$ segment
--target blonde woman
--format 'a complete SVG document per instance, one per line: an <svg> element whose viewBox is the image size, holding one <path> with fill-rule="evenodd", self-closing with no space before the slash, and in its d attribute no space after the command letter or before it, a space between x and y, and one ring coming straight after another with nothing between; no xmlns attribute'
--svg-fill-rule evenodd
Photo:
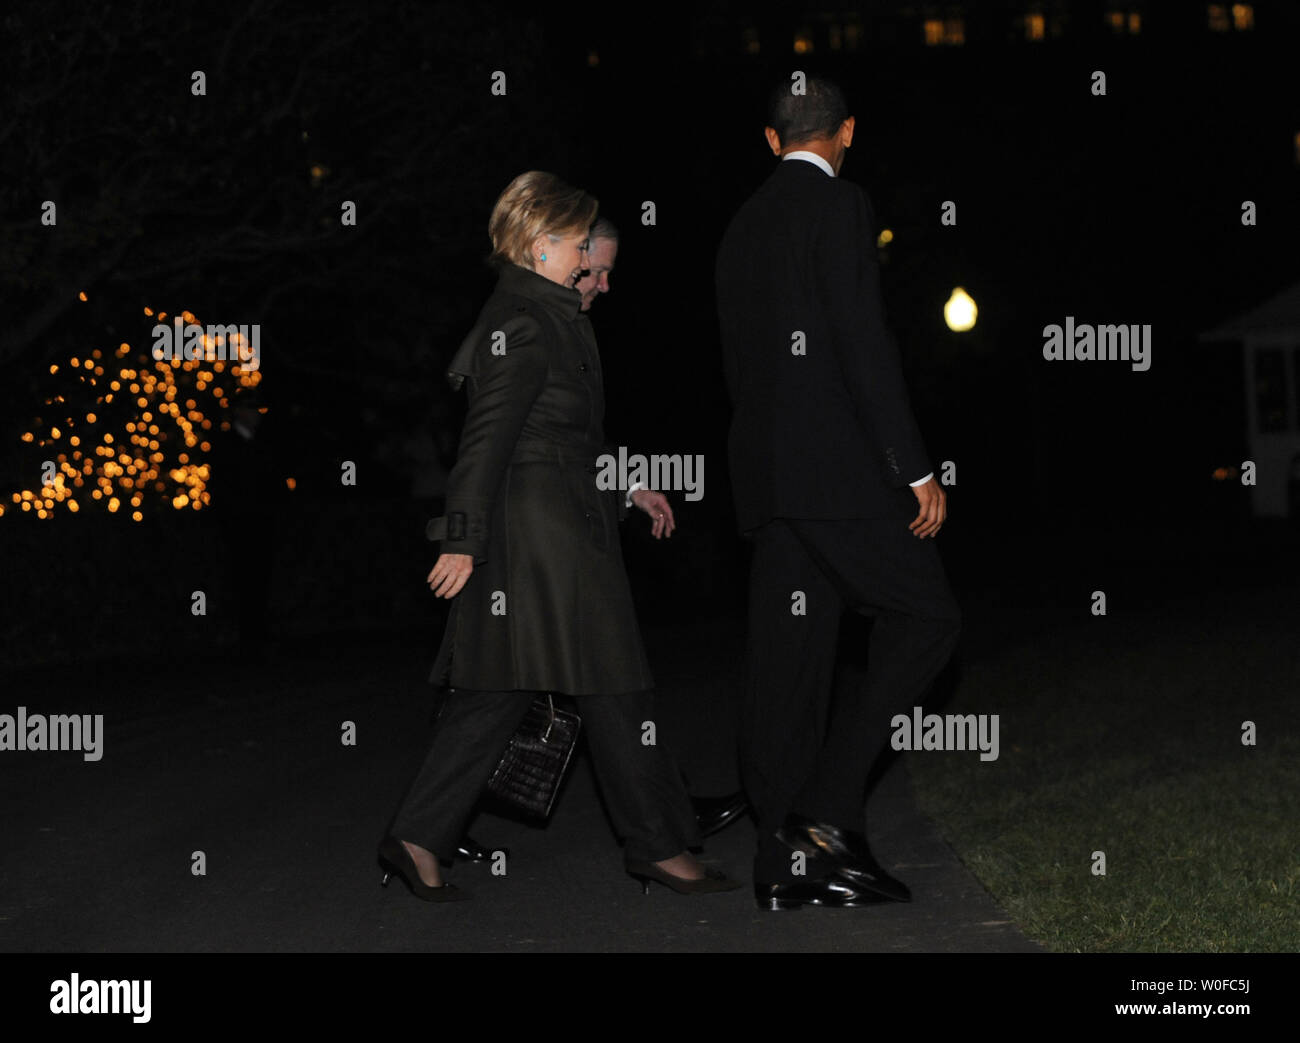
<svg viewBox="0 0 1300 1043"><path fill-rule="evenodd" d="M499 197L488 224L499 283L448 369L454 387L466 387L469 402L457 463L449 476L445 516L430 523L430 538L440 542L440 554L427 579L435 595L454 600L431 681L451 684L427 755L379 849L386 874L399 873L417 897L431 901L457 900L466 894L442 879L440 861L449 863L486 780L538 691L575 696L607 808L624 842L625 867L647 889L653 879L681 893L721 892L741 885L700 864L687 848L700 845L698 824L674 763L663 746L642 744L643 724L654 719L651 679L621 556L617 523L632 503L649 515L656 539L673 532L673 512L662 493L641 489L629 495L596 487L597 458L603 453L604 386L596 340L574 285L587 264L588 233L597 213L597 200L550 174L533 170L516 177Z"/></svg>

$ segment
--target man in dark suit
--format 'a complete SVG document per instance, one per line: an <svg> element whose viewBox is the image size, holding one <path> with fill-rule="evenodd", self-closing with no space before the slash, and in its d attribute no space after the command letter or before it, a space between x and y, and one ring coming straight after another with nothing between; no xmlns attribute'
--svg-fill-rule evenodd
<svg viewBox="0 0 1300 1043"><path fill-rule="evenodd" d="M837 86L814 78L800 95L783 86L772 94L766 138L781 162L732 220L717 254L717 300L729 392L734 408L728 449L739 529L752 540L746 689L742 725L742 775L760 828L754 887L760 908L847 907L911 898L907 888L880 868L867 846L864 819L868 773L888 734L884 721L916 704L953 653L961 617L932 540L946 518L946 503L910 408L896 343L885 326L875 251L877 232L870 203L861 188L838 177L855 125ZM867 678L861 688L831 700L837 631L845 607L873 617Z"/></svg>

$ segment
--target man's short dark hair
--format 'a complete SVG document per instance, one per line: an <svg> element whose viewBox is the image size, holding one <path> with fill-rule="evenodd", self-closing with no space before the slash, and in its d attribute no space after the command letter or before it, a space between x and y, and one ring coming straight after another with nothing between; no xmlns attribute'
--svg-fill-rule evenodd
<svg viewBox="0 0 1300 1043"><path fill-rule="evenodd" d="M770 95L768 111L768 125L777 132L782 148L832 136L837 133L849 114L847 103L841 90L836 84L822 78L812 78L805 81L806 94L792 94L793 83L789 82L777 85Z"/></svg>

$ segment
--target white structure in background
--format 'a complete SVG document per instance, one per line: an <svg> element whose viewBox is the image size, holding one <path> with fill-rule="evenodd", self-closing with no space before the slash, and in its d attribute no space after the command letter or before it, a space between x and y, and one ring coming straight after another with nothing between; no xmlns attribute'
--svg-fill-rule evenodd
<svg viewBox="0 0 1300 1043"><path fill-rule="evenodd" d="M1250 458L1256 464L1256 484L1251 490L1252 512L1259 517L1284 517L1300 508L1294 501L1295 492L1300 492L1300 283L1295 284L1259 306L1199 336L1199 342L1236 341L1243 344L1245 398Z"/></svg>

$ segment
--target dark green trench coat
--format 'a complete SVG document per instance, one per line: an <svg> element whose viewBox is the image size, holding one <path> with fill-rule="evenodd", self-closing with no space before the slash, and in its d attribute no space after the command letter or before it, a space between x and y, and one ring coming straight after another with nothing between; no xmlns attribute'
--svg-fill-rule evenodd
<svg viewBox="0 0 1300 1043"><path fill-rule="evenodd" d="M445 515L430 522L426 533L442 553L472 554L474 571L454 601L430 681L469 689L545 691L570 694L614 694L653 688L622 557L618 529L626 493L596 487L597 457L610 450L603 437L604 399L600 359L590 322L580 310L580 294L519 265L504 267L495 290L448 368L453 386L468 390L468 410L456 463L448 479Z"/></svg>

